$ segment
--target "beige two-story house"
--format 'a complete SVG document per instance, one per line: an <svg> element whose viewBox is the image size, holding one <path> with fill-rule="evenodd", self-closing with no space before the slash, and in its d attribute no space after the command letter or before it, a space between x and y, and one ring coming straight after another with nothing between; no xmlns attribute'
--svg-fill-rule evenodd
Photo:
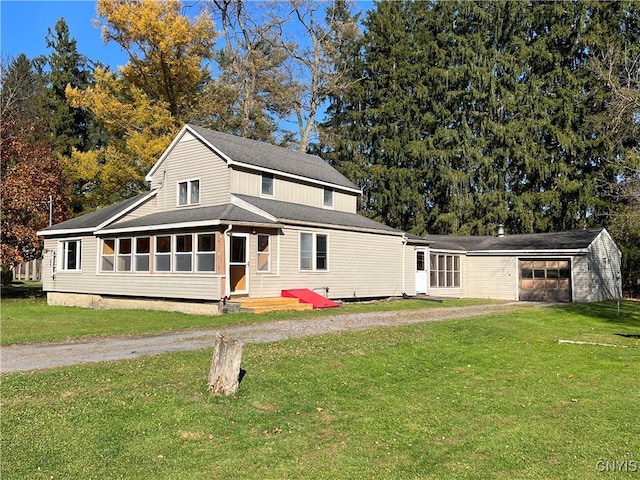
<svg viewBox="0 0 640 480"><path fill-rule="evenodd" d="M355 185L319 157L186 124L148 173L149 191L136 197L53 226L38 233L44 237L44 286L49 303L95 307L120 306L215 312L221 299L244 297L277 297L285 289L308 289L330 298L362 298L394 296L415 292L414 244L408 244L406 234L355 213L360 191Z"/></svg>

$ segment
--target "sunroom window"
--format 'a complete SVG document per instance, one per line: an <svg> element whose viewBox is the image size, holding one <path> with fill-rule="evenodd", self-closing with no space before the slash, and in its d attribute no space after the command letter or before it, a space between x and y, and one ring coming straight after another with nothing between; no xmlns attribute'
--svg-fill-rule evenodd
<svg viewBox="0 0 640 480"><path fill-rule="evenodd" d="M197 237L196 266L196 271L201 272L215 272L215 234L198 234Z"/></svg>
<svg viewBox="0 0 640 480"><path fill-rule="evenodd" d="M193 251L192 240L192 235L176 235L175 267L175 271L182 272L188 272L192 271L192 255Z"/></svg>

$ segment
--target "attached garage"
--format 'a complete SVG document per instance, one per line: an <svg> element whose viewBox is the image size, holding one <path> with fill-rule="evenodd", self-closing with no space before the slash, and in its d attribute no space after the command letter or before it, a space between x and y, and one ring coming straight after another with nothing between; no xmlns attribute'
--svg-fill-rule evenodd
<svg viewBox="0 0 640 480"><path fill-rule="evenodd" d="M454 236L428 235L421 239L429 242L427 247L416 247L422 261L417 262L417 275L424 279L427 295L463 298L488 298L508 300L556 302L593 302L621 298L621 253L605 228L565 232L490 236ZM421 270L428 270L433 258L443 259L444 270L431 266L431 275L425 275ZM452 274L452 282L447 283L449 269ZM449 257L452 268L447 269ZM444 274L437 275L441 270Z"/></svg>
<svg viewBox="0 0 640 480"><path fill-rule="evenodd" d="M572 302L571 270L571 259L519 259L520 301Z"/></svg>

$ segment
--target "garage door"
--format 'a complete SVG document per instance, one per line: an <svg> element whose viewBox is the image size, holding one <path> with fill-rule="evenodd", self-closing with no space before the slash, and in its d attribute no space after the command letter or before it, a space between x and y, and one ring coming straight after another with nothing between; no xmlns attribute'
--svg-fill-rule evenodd
<svg viewBox="0 0 640 480"><path fill-rule="evenodd" d="M520 280L520 300L527 301L572 302L571 291L571 265L570 260L546 259L538 259L534 260L519 260Z"/></svg>

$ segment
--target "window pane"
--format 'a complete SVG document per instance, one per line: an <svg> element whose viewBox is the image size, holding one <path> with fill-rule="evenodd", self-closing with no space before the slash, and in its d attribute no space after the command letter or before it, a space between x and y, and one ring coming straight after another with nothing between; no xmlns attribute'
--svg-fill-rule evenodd
<svg viewBox="0 0 640 480"><path fill-rule="evenodd" d="M170 255L159 255L155 257L155 270L158 271L163 272L170 271L171 267L170 263L171 259Z"/></svg>
<svg viewBox="0 0 640 480"><path fill-rule="evenodd" d="M454 275L454 287L460 287L460 272L455 272Z"/></svg>
<svg viewBox="0 0 640 480"><path fill-rule="evenodd" d="M263 195L273 195L273 184L274 178L272 174L264 173L262 175L262 186L261 191Z"/></svg>
<svg viewBox="0 0 640 480"><path fill-rule="evenodd" d="M312 269L312 234L302 233L300 236L300 268L306 270Z"/></svg>
<svg viewBox="0 0 640 480"><path fill-rule="evenodd" d="M191 271L192 254L176 253L175 258L176 263L175 270L180 272Z"/></svg>
<svg viewBox="0 0 640 480"><path fill-rule="evenodd" d="M115 239L104 239L102 252L103 251L101 267L101 271L114 271L115 265Z"/></svg>
<svg viewBox="0 0 640 480"><path fill-rule="evenodd" d="M215 253L198 253L196 256L197 267L197 271L202 272L215 272Z"/></svg>
<svg viewBox="0 0 640 480"><path fill-rule="evenodd" d="M257 270L262 272L270 270L270 235L258 235L258 247L257 262L258 260Z"/></svg>
<svg viewBox="0 0 640 480"><path fill-rule="evenodd" d="M150 252L150 238L148 237L141 237L136 239L136 252L137 254L148 253Z"/></svg>
<svg viewBox="0 0 640 480"><path fill-rule="evenodd" d="M65 261L67 270L76 270L80 268L78 260L79 256L79 241L71 241L69 242L65 242L65 246L66 256Z"/></svg>
<svg viewBox="0 0 640 480"><path fill-rule="evenodd" d="M176 238L176 252L192 252L192 235L177 235Z"/></svg>
<svg viewBox="0 0 640 480"><path fill-rule="evenodd" d="M327 270L327 235L316 235L316 269L321 270Z"/></svg>
<svg viewBox="0 0 640 480"><path fill-rule="evenodd" d="M199 180L195 180L190 182L191 186L191 204L195 204L199 203Z"/></svg>
<svg viewBox="0 0 640 480"><path fill-rule="evenodd" d="M325 206L332 206L333 204L333 190L330 188L325 187L324 190L324 200L323 202Z"/></svg>
<svg viewBox="0 0 640 480"><path fill-rule="evenodd" d="M132 244L131 239L119 239L119 249L118 253L122 255L123 254L131 254L132 250L131 251Z"/></svg>
<svg viewBox="0 0 640 480"><path fill-rule="evenodd" d="M246 259L246 237L232 236L231 239L231 262L236 263L245 263Z"/></svg>
<svg viewBox="0 0 640 480"><path fill-rule="evenodd" d="M159 253L170 253L171 251L171 237L169 236L163 236L159 237L156 237L156 252Z"/></svg>
<svg viewBox="0 0 640 480"><path fill-rule="evenodd" d="M187 203L187 193L188 187L187 182L183 182L179 183L179 205L186 205Z"/></svg>
<svg viewBox="0 0 640 480"><path fill-rule="evenodd" d="M103 254L108 255L113 255L115 252L115 240L113 239L105 239L103 242Z"/></svg>
<svg viewBox="0 0 640 480"><path fill-rule="evenodd" d="M120 271L130 271L131 269L131 255L119 255L118 258L118 265L117 270Z"/></svg>
<svg viewBox="0 0 640 480"><path fill-rule="evenodd" d="M101 267L102 271L113 271L114 269L114 257L112 256L103 256L102 259L102 265Z"/></svg>
<svg viewBox="0 0 640 480"><path fill-rule="evenodd" d="M203 234L198 236L198 252L211 252L215 251L215 236L212 234Z"/></svg>
<svg viewBox="0 0 640 480"><path fill-rule="evenodd" d="M425 252L421 251L417 251L419 252L416 252L416 270L419 271L423 271L425 268Z"/></svg>
<svg viewBox="0 0 640 480"><path fill-rule="evenodd" d="M145 272L149 271L149 263L150 263L148 254L139 254L141 255L136 254L135 257L135 270Z"/></svg>

